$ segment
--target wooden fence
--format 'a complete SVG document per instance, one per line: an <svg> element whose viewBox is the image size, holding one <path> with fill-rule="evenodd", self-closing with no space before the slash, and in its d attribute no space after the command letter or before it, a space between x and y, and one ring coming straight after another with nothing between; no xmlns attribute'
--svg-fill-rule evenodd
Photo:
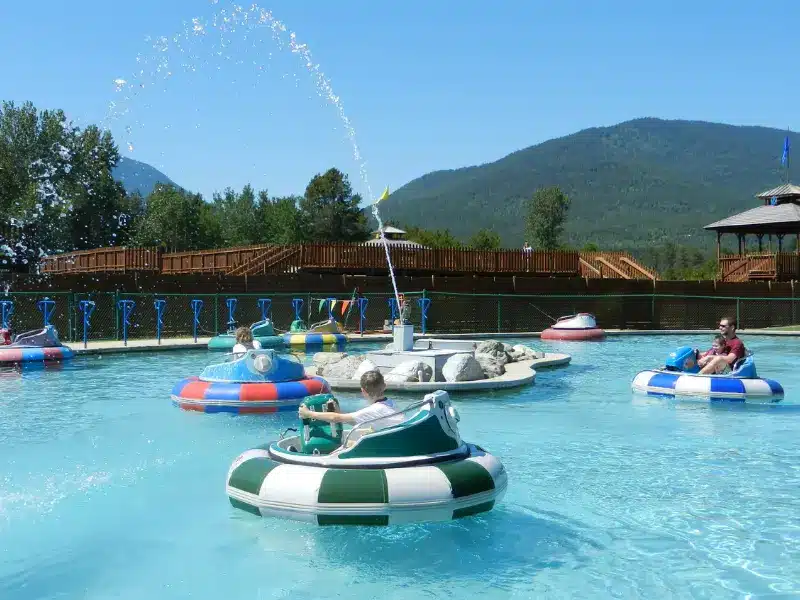
<svg viewBox="0 0 800 600"><path fill-rule="evenodd" d="M64 254L48 256L41 260L41 272L55 274L140 271L157 272L161 271L162 254L159 248L135 248L113 247L81 251Z"/></svg>
<svg viewBox="0 0 800 600"><path fill-rule="evenodd" d="M305 244L294 246L268 245L173 253L164 253L154 248L106 248L45 257L42 261L42 271L49 273L82 273L109 271L159 271L164 274L211 274L246 275L276 273L292 273L301 271L322 272L370 273L388 270L384 246L367 244ZM433 274L522 274L548 276L579 276L579 252L567 251L523 253L519 250L482 251L474 250L389 247L392 264L397 271Z"/></svg>

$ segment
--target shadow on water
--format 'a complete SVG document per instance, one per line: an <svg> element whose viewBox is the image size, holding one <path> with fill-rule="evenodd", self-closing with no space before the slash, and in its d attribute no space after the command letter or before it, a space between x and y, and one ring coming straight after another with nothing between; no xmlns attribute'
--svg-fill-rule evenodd
<svg viewBox="0 0 800 600"><path fill-rule="evenodd" d="M601 546L583 535L559 515L534 514L518 507L513 508L501 506L489 513L450 522L376 528L352 528L342 527L320 528L308 534L322 555L321 559L336 568L355 568L360 572L369 571L376 577L384 577L388 574L408 574L434 582L455 577L485 581L490 578L497 584L529 581L538 570L559 568L568 565L573 568L583 566L589 562L585 549L599 550Z"/></svg>

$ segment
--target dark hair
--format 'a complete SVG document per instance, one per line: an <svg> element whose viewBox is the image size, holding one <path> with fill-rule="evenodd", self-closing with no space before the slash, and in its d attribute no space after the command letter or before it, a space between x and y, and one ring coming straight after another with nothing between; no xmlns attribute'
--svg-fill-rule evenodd
<svg viewBox="0 0 800 600"><path fill-rule="evenodd" d="M719 333L714 335L714 341L717 341L724 345L727 341L725 337L721 334L720 335Z"/></svg>
<svg viewBox="0 0 800 600"><path fill-rule="evenodd" d="M385 390L385 382L381 373L377 369L368 371L362 374L360 380L360 387L372 397L379 395Z"/></svg>
<svg viewBox="0 0 800 600"><path fill-rule="evenodd" d="M723 320L727 321L729 326L734 329L738 328L737 327L737 322L735 318L727 316L723 316L721 320Z"/></svg>

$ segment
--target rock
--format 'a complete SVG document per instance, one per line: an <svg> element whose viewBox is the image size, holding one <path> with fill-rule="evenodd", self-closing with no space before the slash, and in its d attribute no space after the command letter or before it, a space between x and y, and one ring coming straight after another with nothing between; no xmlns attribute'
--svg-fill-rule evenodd
<svg viewBox="0 0 800 600"><path fill-rule="evenodd" d="M515 354L521 356L516 360L529 360L533 359L544 358L545 354L544 352L539 352L529 347L519 344L512 347Z"/></svg>
<svg viewBox="0 0 800 600"><path fill-rule="evenodd" d="M485 353L480 354L476 352L475 357L484 374L485 378L495 378L505 373L505 366L508 362L508 359L505 353L500 357Z"/></svg>
<svg viewBox="0 0 800 600"><path fill-rule="evenodd" d="M361 376L366 372L374 370L378 370L377 366L368 359L364 359L358 366L354 372L351 378L355 380L360 380Z"/></svg>
<svg viewBox="0 0 800 600"><path fill-rule="evenodd" d="M335 379L351 379L356 370L365 359L363 355L345 356L341 361L339 361L325 365L322 369L321 376L326 378Z"/></svg>
<svg viewBox="0 0 800 600"><path fill-rule="evenodd" d="M442 368L442 374L447 382L470 381L484 379L484 373L482 367L472 354L455 354L446 361Z"/></svg>
<svg viewBox="0 0 800 600"><path fill-rule="evenodd" d="M330 364L338 362L349 355L345 352L317 352L313 358L313 364L320 370Z"/></svg>
<svg viewBox="0 0 800 600"><path fill-rule="evenodd" d="M413 382L425 382L430 381L433 375L433 371L431 367L422 361L410 360L402 363L394 367L390 372L385 375L385 381L394 383ZM420 381L420 371L423 378Z"/></svg>
<svg viewBox="0 0 800 600"><path fill-rule="evenodd" d="M487 340L479 344L475 351L475 358L482 368L486 378L491 378L496 377L505 373L505 366L509 361L509 357L506 353L505 348L503 343L493 340Z"/></svg>

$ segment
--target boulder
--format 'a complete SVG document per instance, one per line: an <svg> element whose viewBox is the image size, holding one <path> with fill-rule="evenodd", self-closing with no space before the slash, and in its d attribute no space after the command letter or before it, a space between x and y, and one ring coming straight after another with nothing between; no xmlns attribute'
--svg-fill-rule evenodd
<svg viewBox="0 0 800 600"><path fill-rule="evenodd" d="M339 362L349 355L344 352L317 352L312 359L313 364L320 370L330 364Z"/></svg>
<svg viewBox="0 0 800 600"><path fill-rule="evenodd" d="M341 360L325 365L322 369L321 376L326 378L335 379L351 379L359 366L365 360L365 356L361 355L348 355Z"/></svg>
<svg viewBox="0 0 800 600"><path fill-rule="evenodd" d="M519 344L513 346L513 350L514 354L520 356L515 360L529 360L533 359L544 358L545 354L546 353L537 351L527 346Z"/></svg>
<svg viewBox="0 0 800 600"><path fill-rule="evenodd" d="M358 366L354 372L351 378L355 380L360 380L361 376L365 373L369 371L378 370L378 367L368 359L364 359Z"/></svg>
<svg viewBox="0 0 800 600"><path fill-rule="evenodd" d="M483 369L474 356L470 354L455 354L446 361L442 368L442 374L447 382L451 382L480 380L485 378Z"/></svg>
<svg viewBox="0 0 800 600"><path fill-rule="evenodd" d="M433 370L429 365L421 361L413 360L408 360L394 367L390 372L385 375L385 381L394 383L415 382L425 382L430 381L433 375ZM420 374L422 377L420 380Z"/></svg>
<svg viewBox="0 0 800 600"><path fill-rule="evenodd" d="M475 358L482 368L486 378L491 378L496 377L505 373L505 366L509 361L509 357L506 353L504 344L495 340L487 340L479 344L475 351Z"/></svg>

